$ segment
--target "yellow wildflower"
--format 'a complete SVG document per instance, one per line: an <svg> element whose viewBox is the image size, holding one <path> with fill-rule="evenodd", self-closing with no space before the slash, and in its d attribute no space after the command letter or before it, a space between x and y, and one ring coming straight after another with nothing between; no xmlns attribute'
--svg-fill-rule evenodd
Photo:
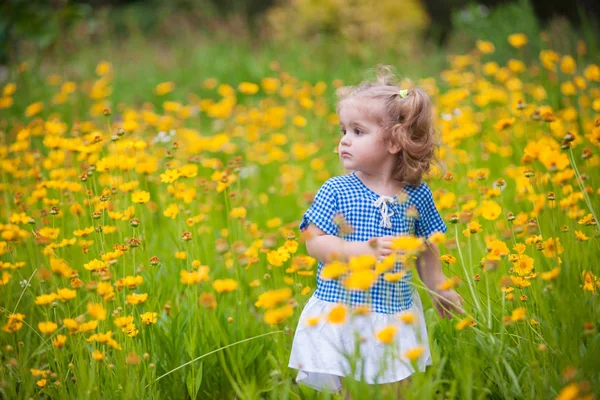
<svg viewBox="0 0 600 400"><path fill-rule="evenodd" d="M229 279L218 279L213 282L213 288L219 293L227 292L231 292L237 289L238 285L238 282L232 279L227 278Z"/></svg>
<svg viewBox="0 0 600 400"><path fill-rule="evenodd" d="M376 334L377 339L383 343L388 344L392 342L397 332L397 327L393 325L389 325L381 330Z"/></svg>

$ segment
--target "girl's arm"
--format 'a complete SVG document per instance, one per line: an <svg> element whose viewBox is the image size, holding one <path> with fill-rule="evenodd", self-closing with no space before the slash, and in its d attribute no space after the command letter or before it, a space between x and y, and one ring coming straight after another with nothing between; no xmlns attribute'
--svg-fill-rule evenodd
<svg viewBox="0 0 600 400"><path fill-rule="evenodd" d="M368 242L352 241L347 241L333 235L328 235L315 225L310 223L306 230L306 247L310 256L320 261L329 262L337 257L345 261L352 257L367 254L372 254L373 250L368 244Z"/></svg>
<svg viewBox="0 0 600 400"><path fill-rule="evenodd" d="M438 288L439 284L444 283L447 279L443 273L441 262L439 259L439 248L433 243L428 243L427 249L417 257L416 263L418 272L420 277L423 282L431 292L432 301L439 314L443 318L452 318L452 310L460 314L464 314L462 307L464 300L457 292L452 289L445 290Z"/></svg>
<svg viewBox="0 0 600 400"><path fill-rule="evenodd" d="M421 279L429 289L435 291L438 285L448 280L442 271L442 265L439 256L439 250L436 244L432 243L428 243L426 250L417 257L416 264L419 275Z"/></svg>

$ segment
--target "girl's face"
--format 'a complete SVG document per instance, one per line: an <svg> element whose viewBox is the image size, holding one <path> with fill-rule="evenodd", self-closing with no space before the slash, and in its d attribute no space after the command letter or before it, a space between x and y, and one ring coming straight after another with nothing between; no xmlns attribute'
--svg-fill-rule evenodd
<svg viewBox="0 0 600 400"><path fill-rule="evenodd" d="M379 124L368 117L366 106L360 103L358 99L353 98L345 100L339 112L341 137L338 148L338 154L345 169L371 173L378 171L391 158L395 156L396 151L388 145L384 143L382 128Z"/></svg>

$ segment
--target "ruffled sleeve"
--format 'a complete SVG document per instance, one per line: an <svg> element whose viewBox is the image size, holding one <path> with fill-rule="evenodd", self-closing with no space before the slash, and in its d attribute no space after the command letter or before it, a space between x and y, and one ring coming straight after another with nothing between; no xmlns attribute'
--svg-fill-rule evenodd
<svg viewBox="0 0 600 400"><path fill-rule="evenodd" d="M448 229L445 223L439 213L434 202L432 193L428 185L423 181L423 190L419 192L418 197L415 201L419 212L419 217L415 223L415 235L419 237L429 238L429 236L435 232L440 232L445 233Z"/></svg>
<svg viewBox="0 0 600 400"><path fill-rule="evenodd" d="M315 225L328 235L333 235L337 236L338 232L338 228L333 220L338 211L338 198L336 190L332 187L332 183L328 179L321 187L316 194L312 203L305 213L299 226L301 231L307 228L310 222Z"/></svg>

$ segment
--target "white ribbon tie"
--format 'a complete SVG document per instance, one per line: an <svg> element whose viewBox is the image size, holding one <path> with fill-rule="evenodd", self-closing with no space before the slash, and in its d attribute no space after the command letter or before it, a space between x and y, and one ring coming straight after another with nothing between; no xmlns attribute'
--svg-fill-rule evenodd
<svg viewBox="0 0 600 400"><path fill-rule="evenodd" d="M387 228L391 228L391 222L390 217L395 213L388 207L388 203L394 203L396 197L390 196L381 196L375 201L374 201L373 205L379 208L382 216L382 220L380 225Z"/></svg>

